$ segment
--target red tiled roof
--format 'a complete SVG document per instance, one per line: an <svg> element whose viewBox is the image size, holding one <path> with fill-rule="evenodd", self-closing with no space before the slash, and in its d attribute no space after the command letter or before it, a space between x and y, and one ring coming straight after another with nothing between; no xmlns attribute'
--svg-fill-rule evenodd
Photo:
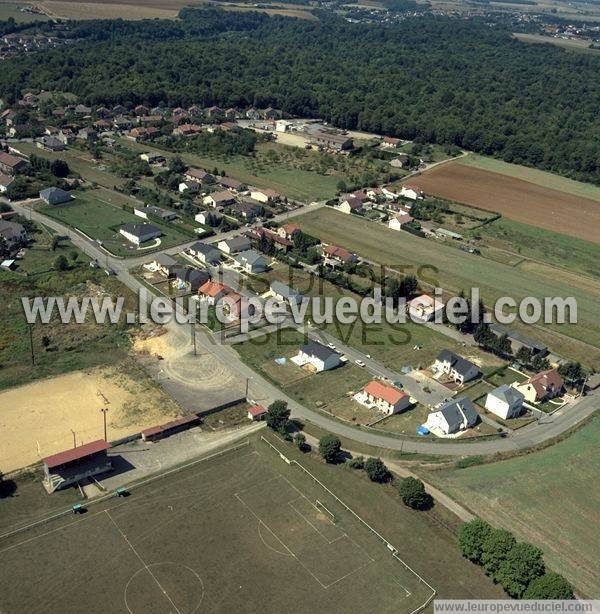
<svg viewBox="0 0 600 614"><path fill-rule="evenodd" d="M373 379L372 381L363 388L364 392L373 396L373 397L381 399L392 405L394 405L408 395L404 392L392 386Z"/></svg>
<svg viewBox="0 0 600 614"><path fill-rule="evenodd" d="M77 460L82 459L100 452L105 451L111 448L111 444L103 440L98 440L43 458L42 461L49 469Z"/></svg>
<svg viewBox="0 0 600 614"><path fill-rule="evenodd" d="M256 417L263 415L269 411L263 406L258 404L254 406L249 408L248 412L251 416Z"/></svg>
<svg viewBox="0 0 600 614"><path fill-rule="evenodd" d="M199 288L199 293L207 296L214 297L223 291L227 293L231 292L231 288L224 284L223 283L211 281L209 280Z"/></svg>

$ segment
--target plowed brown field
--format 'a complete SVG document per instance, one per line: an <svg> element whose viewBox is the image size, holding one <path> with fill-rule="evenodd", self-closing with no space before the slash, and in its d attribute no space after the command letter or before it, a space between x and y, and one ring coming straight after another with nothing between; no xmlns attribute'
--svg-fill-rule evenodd
<svg viewBox="0 0 600 614"><path fill-rule="evenodd" d="M516 178L455 163L448 163L436 167L430 171L410 179L410 185L419 185L426 194L436 196L499 213L511 219L549 230L600 243L600 203L563 192L547 188Z"/></svg>

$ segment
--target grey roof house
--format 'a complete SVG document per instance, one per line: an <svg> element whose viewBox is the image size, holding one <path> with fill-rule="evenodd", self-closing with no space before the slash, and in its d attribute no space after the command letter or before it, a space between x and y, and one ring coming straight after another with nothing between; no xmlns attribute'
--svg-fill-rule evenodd
<svg viewBox="0 0 600 614"><path fill-rule="evenodd" d="M246 272L254 274L265 272L268 268L268 261L260 254L253 250L246 250L236 255L234 259Z"/></svg>
<svg viewBox="0 0 600 614"><path fill-rule="evenodd" d="M273 280L275 281L271 282L270 288L275 297L280 300L292 303L292 302L297 304L301 302L304 296L291 287L284 284L277 280Z"/></svg>
<svg viewBox="0 0 600 614"><path fill-rule="evenodd" d="M449 350L444 349L440 352L433 366L433 371L440 371L450 376L454 381L462 384L475 378L480 374L479 368L473 363Z"/></svg>
<svg viewBox="0 0 600 614"><path fill-rule="evenodd" d="M519 390L511 386L504 384L489 392L486 398L485 407L487 410L503 419L507 419L514 418L520 415L522 411L524 396Z"/></svg>
<svg viewBox="0 0 600 614"><path fill-rule="evenodd" d="M41 199L45 202L50 205L56 205L65 203L70 201L74 198L70 193L60 188L56 187L51 187L40 191L39 195Z"/></svg>
<svg viewBox="0 0 600 614"><path fill-rule="evenodd" d="M119 232L132 243L139 245L150 240L160 237L163 234L161 230L152 224L144 223L127 223L120 228Z"/></svg>
<svg viewBox="0 0 600 614"><path fill-rule="evenodd" d="M475 425L479 420L479 416L471 400L465 397L460 399L450 401L441 406L437 411L430 413L427 423L429 430L434 431L438 430L445 435L453 434L471 427Z"/></svg>
<svg viewBox="0 0 600 614"><path fill-rule="evenodd" d="M218 265L221 261L221 256L219 251L214 246L198 241L189 248L189 252L205 264L213 265Z"/></svg>

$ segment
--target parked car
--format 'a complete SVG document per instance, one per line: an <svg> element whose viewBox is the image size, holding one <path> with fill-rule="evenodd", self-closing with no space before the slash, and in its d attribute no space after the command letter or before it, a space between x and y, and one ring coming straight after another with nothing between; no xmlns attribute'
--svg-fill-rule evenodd
<svg viewBox="0 0 600 614"><path fill-rule="evenodd" d="M361 360L357 359L356 361L355 359L355 364L362 368L366 367L366 364Z"/></svg>

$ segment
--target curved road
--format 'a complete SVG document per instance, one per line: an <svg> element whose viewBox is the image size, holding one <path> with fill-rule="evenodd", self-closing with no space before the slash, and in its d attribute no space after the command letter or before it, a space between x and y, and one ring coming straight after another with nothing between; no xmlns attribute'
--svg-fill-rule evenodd
<svg viewBox="0 0 600 614"><path fill-rule="evenodd" d="M231 346L222 344L210 333L199 330L196 335L198 348L210 353L241 378L248 379L250 397L265 403L284 398L292 409L292 416L307 420L328 431L353 440L379 447L435 455L461 455L488 454L524 449L556 437L577 424L595 411L600 405L600 394L594 394L581 398L571 405L560 409L555 413L516 431L506 437L471 442L447 440L443 442L411 440L392 437L374 432L368 432L352 426L343 424L304 406L289 397L241 361L238 354ZM119 280L136 293L144 286L129 272L129 268L140 259L121 259L111 256L95 242L66 226L36 211L31 207L11 203L12 207L23 216L44 224L63 235L69 236L73 243L90 257L108 265L116 272ZM189 327L178 324L173 320L167 327L184 343L189 343ZM173 254L181 247L167 250Z"/></svg>

